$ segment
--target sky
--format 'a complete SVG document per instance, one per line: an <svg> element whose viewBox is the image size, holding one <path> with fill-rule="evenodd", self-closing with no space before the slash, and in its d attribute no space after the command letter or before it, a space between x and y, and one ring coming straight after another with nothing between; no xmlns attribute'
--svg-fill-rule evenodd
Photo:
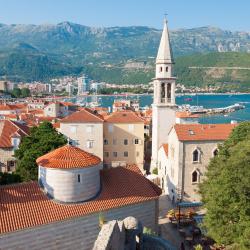
<svg viewBox="0 0 250 250"><path fill-rule="evenodd" d="M169 29L190 28L205 26L213 26L229 30L250 31L250 0L162 0L0 0L0 23L11 24L54 24L65 21L68 21L94 27L127 26L147 26L157 28L162 28L162 21L165 13L168 13Z"/></svg>

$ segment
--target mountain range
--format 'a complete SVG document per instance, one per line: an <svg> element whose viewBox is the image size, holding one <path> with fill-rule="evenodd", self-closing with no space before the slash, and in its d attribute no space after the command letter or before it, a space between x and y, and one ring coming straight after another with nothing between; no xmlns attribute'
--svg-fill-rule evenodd
<svg viewBox="0 0 250 250"><path fill-rule="evenodd" d="M124 27L95 28L69 22L64 22L54 25L33 25L11 24L13 25L0 24L0 76L6 75L8 78L16 80L46 80L53 77L70 74L79 74L83 72L87 73L92 77L99 75L100 80L106 80L98 70L106 69L106 74L116 74L108 71L118 72L120 68L125 69L126 72L131 72L131 66L139 72L139 80L141 80L141 73L150 71L150 67L153 64L159 43L161 31L154 28L136 26ZM194 55L198 53L221 52L239 52L246 53L250 52L250 32L228 31L213 27L199 27L201 28L170 30L171 41L174 57L177 59L182 56ZM139 66L140 70L135 66L134 62L144 63L144 66Z"/></svg>

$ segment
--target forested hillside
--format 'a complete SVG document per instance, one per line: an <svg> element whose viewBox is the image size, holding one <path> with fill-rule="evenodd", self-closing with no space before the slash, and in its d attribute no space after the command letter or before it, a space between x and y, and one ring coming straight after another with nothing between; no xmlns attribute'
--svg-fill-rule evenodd
<svg viewBox="0 0 250 250"><path fill-rule="evenodd" d="M8 25L0 24L0 78L5 78L17 81L32 81L36 80L47 81L52 78L67 75L78 75L86 72L91 79L115 83L148 83L154 75L154 62L160 38L161 30L145 27L127 27L93 28L67 22L54 25ZM243 69L250 67L250 34L246 32L231 32L212 27L203 27L199 28L174 30L170 32L172 46L176 63L175 72L178 77L178 82L188 85L194 85L201 86L209 84L220 84L226 82L234 88L247 88L250 82L249 69ZM201 68L203 67L217 67L215 68Z"/></svg>

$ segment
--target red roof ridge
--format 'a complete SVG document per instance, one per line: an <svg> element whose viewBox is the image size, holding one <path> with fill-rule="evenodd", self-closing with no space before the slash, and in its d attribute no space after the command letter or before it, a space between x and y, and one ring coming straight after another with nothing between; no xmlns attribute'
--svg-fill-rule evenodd
<svg viewBox="0 0 250 250"><path fill-rule="evenodd" d="M120 110L122 111L117 111L112 113L109 115L105 117L105 122L118 123L144 123L144 119L136 114L134 111L130 110ZM129 118L127 115L128 113L130 116ZM124 115L125 113L125 117Z"/></svg>
<svg viewBox="0 0 250 250"><path fill-rule="evenodd" d="M22 125L20 124L15 123L17 122L11 121L10 121L17 129L22 131L25 135L27 135L29 134L18 125Z"/></svg>
<svg viewBox="0 0 250 250"><path fill-rule="evenodd" d="M88 113L89 111L89 114L95 117L101 119L99 120L103 121L102 115L101 117L98 113L94 113L92 112L96 112L88 108L84 108L84 111L85 109Z"/></svg>
<svg viewBox="0 0 250 250"><path fill-rule="evenodd" d="M86 108L84 108L79 111L77 111L67 116L61 120L62 123L73 122L103 122L104 121L102 117L97 112L96 114L92 111ZM95 121L91 119L88 121L88 119L86 116L85 118L81 117L81 114L84 115L88 115L94 118L95 120ZM77 116L79 116L80 114L80 117Z"/></svg>

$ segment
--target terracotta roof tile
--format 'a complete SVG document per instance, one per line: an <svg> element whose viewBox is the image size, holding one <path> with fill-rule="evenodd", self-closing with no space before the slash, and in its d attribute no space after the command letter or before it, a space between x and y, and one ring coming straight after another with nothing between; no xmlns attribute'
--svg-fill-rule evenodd
<svg viewBox="0 0 250 250"><path fill-rule="evenodd" d="M88 167L99 164L102 160L100 158L81 149L77 147L69 145L64 145L66 146L61 147L50 152L40 157L36 160L37 164L43 166L43 167L54 168L61 168L65 169L74 168L79 168Z"/></svg>
<svg viewBox="0 0 250 250"><path fill-rule="evenodd" d="M25 125L20 124L20 123L8 120L3 120L1 121L0 122L0 147L3 148L8 148L13 147L11 140L13 135L16 134L20 135L20 137L22 137L28 135L29 131L29 128Z"/></svg>
<svg viewBox="0 0 250 250"><path fill-rule="evenodd" d="M75 112L72 114L66 117L61 120L62 123L83 123L94 122L92 123L99 122L103 122L103 118L98 114L91 110L87 108L84 108L79 111Z"/></svg>
<svg viewBox="0 0 250 250"><path fill-rule="evenodd" d="M60 122L55 122L53 125L53 127L57 129L58 128L60 128Z"/></svg>
<svg viewBox="0 0 250 250"><path fill-rule="evenodd" d="M78 204L70 204L65 205L57 203L47 197L40 188L37 182L33 182L13 185L9 185L0 187L0 234L51 223L67 219L84 216L85 215L102 211L152 200L157 199L161 192L161 190L141 174L136 166L131 166L127 167L119 167L101 171L102 187L100 195L94 200Z"/></svg>
<svg viewBox="0 0 250 250"><path fill-rule="evenodd" d="M0 106L0 110L14 110L25 109L27 105L25 104L1 104Z"/></svg>
<svg viewBox="0 0 250 250"><path fill-rule="evenodd" d="M167 157L168 155L168 144L162 144L162 146L166 155Z"/></svg>
<svg viewBox="0 0 250 250"><path fill-rule="evenodd" d="M199 115L197 114L193 114L189 112L185 111L181 112L176 112L176 117L179 118L199 118Z"/></svg>
<svg viewBox="0 0 250 250"><path fill-rule="evenodd" d="M117 111L112 113L108 116L105 117L105 121L111 123L144 123L144 120L135 113L136 112L130 111Z"/></svg>
<svg viewBox="0 0 250 250"><path fill-rule="evenodd" d="M217 140L221 141L226 140L229 136L234 127L238 125L235 124L176 124L174 127L175 130L178 138L180 141L202 141Z"/></svg>

